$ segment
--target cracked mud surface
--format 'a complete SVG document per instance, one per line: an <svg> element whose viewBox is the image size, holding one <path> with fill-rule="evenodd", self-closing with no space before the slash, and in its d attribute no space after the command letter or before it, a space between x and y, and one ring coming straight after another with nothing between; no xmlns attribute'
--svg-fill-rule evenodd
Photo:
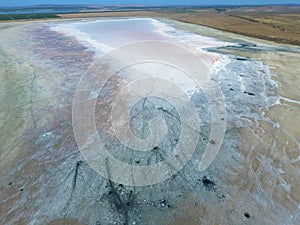
<svg viewBox="0 0 300 225"><path fill-rule="evenodd" d="M74 93L80 78L94 59L94 52L72 38L52 31L42 23L35 24L1 25L0 54L1 73L0 96L1 107L0 116L1 135L0 168L0 198L1 224L89 224L169 224L295 224L299 215L299 136L296 125L292 119L282 120L286 114L294 118L299 110L299 103L288 103L288 98L299 97L298 92L286 93L286 104L275 105L278 101L278 87L270 78L269 68L264 63L277 62L280 68L279 59L242 51L238 49L227 48L214 50L223 54L230 52L230 61L213 77L219 84L225 96L228 122L223 145L219 154L207 171L201 173L197 170L204 146L209 142L213 145L215 140L208 140L210 129L210 114L205 97L199 89L192 95L192 99L204 124L197 148L192 158L184 168L168 179L160 183L144 187L130 187L109 181L95 172L82 157L76 145L72 125L72 106ZM137 135L144 137L149 136L148 121L157 115L166 119L169 132L162 144L145 153L131 151L116 140L110 131L111 122L109 116L111 105L117 93L126 83L123 75L111 77L97 98L96 111L96 123L98 132L114 156L125 162L135 165L149 165L162 160L170 153L180 133L178 117L172 106L160 99L148 97L137 102L132 110L132 126ZM295 68L287 73L285 83L293 85L289 78L300 68ZM104 63L101 72L108 73L112 69ZM299 52L294 52L292 60L299 62ZM106 171L110 173L109 162ZM283 129L277 128L277 122ZM286 54L281 50L273 50Z"/></svg>

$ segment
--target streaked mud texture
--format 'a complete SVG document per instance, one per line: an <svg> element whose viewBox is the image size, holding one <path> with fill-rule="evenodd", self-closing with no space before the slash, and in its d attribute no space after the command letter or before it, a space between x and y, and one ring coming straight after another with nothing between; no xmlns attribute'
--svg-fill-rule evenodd
<svg viewBox="0 0 300 225"><path fill-rule="evenodd" d="M299 157L299 97L300 50L296 47L275 44L237 36L198 26L168 21L163 21L171 26L176 25L175 33L164 31L179 38L183 38L183 43L192 49L199 47L205 62L212 67L212 78L217 81L224 94L227 108L227 128L223 145L213 164L205 171L200 173L198 169L199 160L207 143L215 141L207 139L210 129L211 117L205 96L201 90L193 90L192 99L203 122L202 132L195 153L186 166L175 175L160 183L144 187L129 187L111 182L97 174L82 157L76 145L72 125L72 106L74 93L80 78L97 56L97 52L91 44L78 39L74 36L52 29L60 23L46 24L42 22L34 23L0 24L0 100L1 104L0 115L0 206L0 224L89 224L166 224L170 225L193 224L296 224L299 219L300 184ZM136 103L132 111L134 118L132 122L137 134L143 137L149 135L142 121L148 121L155 116L160 116L168 120L169 132L162 144L146 154L137 154L123 146L108 132L111 125L109 118L109 111L118 91L133 78L124 74L113 76L99 94L96 107L96 122L98 133L104 140L114 156L127 163L149 165L165 159L175 143L180 131L173 107L160 99L150 98ZM206 36L210 36L228 42L226 46L215 40L213 45L200 45L204 39L197 39L195 35L182 29ZM100 73L111 73L111 62L103 62ZM74 23L79 21L68 21L63 23Z"/></svg>

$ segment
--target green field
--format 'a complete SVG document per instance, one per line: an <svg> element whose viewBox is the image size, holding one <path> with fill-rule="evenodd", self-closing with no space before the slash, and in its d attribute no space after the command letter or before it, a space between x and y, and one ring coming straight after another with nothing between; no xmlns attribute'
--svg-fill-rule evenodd
<svg viewBox="0 0 300 225"><path fill-rule="evenodd" d="M57 18L59 17L55 14L51 13L34 13L32 14L0 14L0 20L15 20L32 19L40 19L53 18Z"/></svg>

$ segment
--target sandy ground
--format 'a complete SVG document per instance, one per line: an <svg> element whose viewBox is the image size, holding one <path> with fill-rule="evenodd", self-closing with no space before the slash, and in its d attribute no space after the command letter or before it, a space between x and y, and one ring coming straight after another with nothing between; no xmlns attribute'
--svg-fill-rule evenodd
<svg viewBox="0 0 300 225"><path fill-rule="evenodd" d="M236 179L230 178L227 181L233 186L238 187L236 197L229 205L239 205L243 208L251 205L251 197L244 194L248 191L253 194L265 189L272 193L273 198L292 211L298 210L299 198L299 187L300 181L299 172L299 145L300 135L299 130L300 124L298 118L300 111L299 104L300 96L298 85L300 69L299 63L300 61L299 48L297 53L284 50L275 50L271 48L264 51L249 51L241 49L229 50L224 50L227 53L259 59L271 68L273 78L279 85L277 91L281 97L280 104L271 108L266 114L272 121L277 121L280 127L261 121L259 124L264 129L260 130L254 127L240 129L240 133L243 141L242 154L247 161L239 170L235 171ZM225 39L222 32L216 32L212 30L202 29L197 26L175 23L179 27L187 29L197 33L219 38L222 40L231 41L239 39L259 45L277 47L282 47L279 45L272 45L271 43L245 37L227 34ZM197 218L191 220L184 216L170 224L200 224L197 220L199 213L203 211L203 217L205 214L205 210L201 210L191 213L191 217ZM273 171L268 170L273 166L279 169L280 173L284 174L282 178L285 182L278 181ZM271 161L269 162L260 157L266 153ZM182 210L186 213L186 205ZM248 177L246 183L243 178ZM267 202L265 207L269 207Z"/></svg>
<svg viewBox="0 0 300 225"><path fill-rule="evenodd" d="M1 131L0 135L1 147L1 201L0 208L4 215L0 221L5 224L62 224L78 225L83 221L100 221L106 224L111 224L111 218L122 222L123 211L111 203L116 200L109 193L124 193L121 201L128 202L132 189L109 183L100 178L81 158L72 133L71 108L74 91L78 82L78 71L84 71L92 60L93 53L79 44L73 39L57 36L46 28L38 26L33 29L34 33L26 25L15 28L13 24L2 24L1 41L1 74L0 97L2 106L0 119ZM205 187L202 174L191 174L191 168L185 168L182 173L165 184L133 190L136 194L135 205L129 215L136 219L138 225L139 213L143 214L142 221L172 225L203 224L297 224L299 216L299 173L299 120L298 122L300 96L297 77L299 73L300 57L293 47L288 45L278 45L268 42L222 32L194 25L172 22L177 26L203 35L214 36L222 40L249 43L254 43L260 47L252 49L242 48L224 48L219 51L243 57L258 59L270 67L278 86L277 92L281 97L280 104L263 110L272 121L258 120L249 122L247 126L241 127L228 131L228 139L239 140L238 144L227 141L220 159L216 160L214 167L206 173L213 176L215 184ZM107 98L98 102L98 108L104 116L113 95L107 94ZM120 81L113 80L107 85L118 86ZM105 117L99 116L99 122L106 123ZM221 165L228 162L232 165L225 168ZM73 176L79 174L76 184ZM162 203L162 199L167 199L167 204ZM28 46L28 39L33 45Z"/></svg>

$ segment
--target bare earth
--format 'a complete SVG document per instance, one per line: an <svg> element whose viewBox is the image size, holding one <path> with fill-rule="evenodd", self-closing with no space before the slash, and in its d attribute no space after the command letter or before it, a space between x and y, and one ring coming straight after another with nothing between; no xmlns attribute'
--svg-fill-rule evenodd
<svg viewBox="0 0 300 225"><path fill-rule="evenodd" d="M187 23L173 21L176 27L195 33L215 37L225 41L240 40L259 46L219 50L237 56L258 60L271 68L272 78L278 85L276 92L281 98L280 103L263 112L270 121L250 121L248 127L237 127L234 131L228 130L229 140L233 132L243 141L238 145L225 145L214 165L221 173L210 170L205 175L212 173L213 183L205 187L202 175L191 176L192 192L188 185L184 186L187 176L178 175L164 185L133 189L104 181L83 160L76 146L72 131L71 109L73 101L73 95L81 73L85 71L93 59L93 53L72 39L50 31L42 25L33 26L23 23L1 24L0 47L0 101L3 107L0 111L0 141L1 145L0 158L0 224L47 224L51 225L112 224L113 219L131 224L193 225L198 224L298 224L300 195L299 132L299 105L300 93L299 89L300 55L299 47L268 42L194 25L199 24L253 37L284 43L300 45L300 7L262 7L258 8L212 9L194 9L183 11L172 10L128 12L102 12L58 15L64 19L95 17L149 17L173 19ZM99 108L106 112L106 105L112 96L107 94L108 98L97 103ZM235 97L244 95L228 88L223 92L230 93ZM115 196L121 196L121 207L115 202ZM237 65L247 65L247 61L236 60ZM117 81L111 80L111 87L120 85ZM188 166L181 174L191 174ZM229 163L227 167L221 167L222 160ZM201 193L205 197L199 198L194 193ZM131 192L135 193L135 198L131 201ZM246 95L245 100L256 97ZM232 85L238 79L232 79ZM279 123L279 128L272 121ZM261 80L256 80L259 86Z"/></svg>

